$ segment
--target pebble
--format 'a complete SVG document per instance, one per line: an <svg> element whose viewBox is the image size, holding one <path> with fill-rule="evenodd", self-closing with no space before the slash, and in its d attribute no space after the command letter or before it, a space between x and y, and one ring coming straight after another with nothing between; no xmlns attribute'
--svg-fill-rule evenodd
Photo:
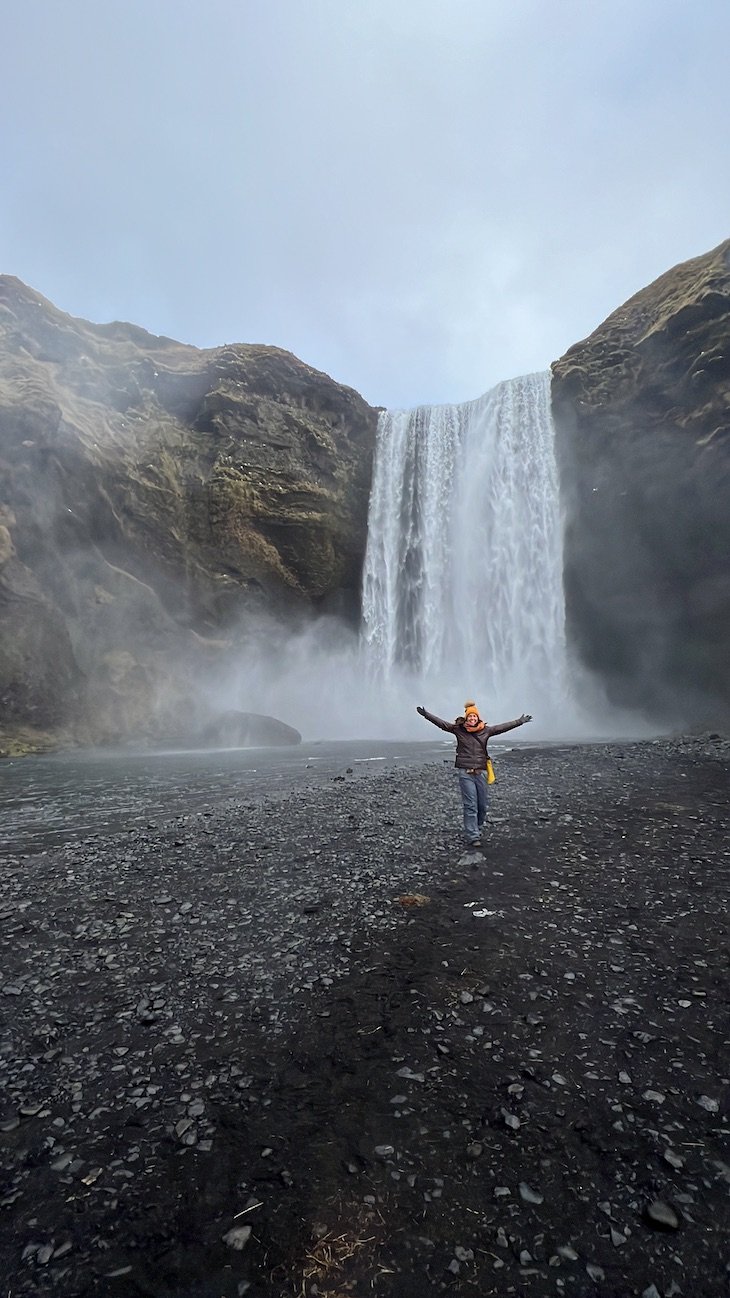
<svg viewBox="0 0 730 1298"><path fill-rule="evenodd" d="M645 1211L649 1224L660 1229L674 1231L679 1229L680 1222L676 1212L666 1202L659 1200L654 1200L647 1207Z"/></svg>
<svg viewBox="0 0 730 1298"><path fill-rule="evenodd" d="M557 1248L557 1252L562 1259L570 1261L575 1261L579 1260L579 1254L569 1245L562 1245Z"/></svg>
<svg viewBox="0 0 730 1298"><path fill-rule="evenodd" d="M519 1192L521 1197L525 1202L533 1204L541 1204L544 1200L544 1196L540 1193L534 1190L526 1182L519 1182Z"/></svg>
<svg viewBox="0 0 730 1298"><path fill-rule="evenodd" d="M587 1273L592 1280L597 1283L602 1282L605 1278L605 1272L600 1266L589 1263L586 1266Z"/></svg>
<svg viewBox="0 0 730 1298"><path fill-rule="evenodd" d="M697 1103L699 1106L709 1113L714 1114L719 1113L719 1105L718 1101L703 1094L698 1098Z"/></svg>
<svg viewBox="0 0 730 1298"><path fill-rule="evenodd" d="M409 1080L423 1082L425 1079L425 1074L412 1071L409 1067L405 1066L398 1070L395 1075Z"/></svg>
<svg viewBox="0 0 730 1298"><path fill-rule="evenodd" d="M250 1238L252 1231L252 1227L247 1225L235 1227L222 1236L222 1241L236 1251L242 1251L246 1246Z"/></svg>

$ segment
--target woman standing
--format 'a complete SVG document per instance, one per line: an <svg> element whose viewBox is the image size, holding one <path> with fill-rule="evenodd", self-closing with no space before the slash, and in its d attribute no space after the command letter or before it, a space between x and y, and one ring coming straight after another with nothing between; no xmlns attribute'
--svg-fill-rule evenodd
<svg viewBox="0 0 730 1298"><path fill-rule="evenodd" d="M481 719L474 701L466 701L463 714L452 723L440 719L419 706L417 712L439 728L455 735L457 743L455 763L458 774L463 807L464 825L465 834L470 846L480 846L480 833L486 820L488 799L486 773L488 756L487 742L492 736L504 733L531 721L531 715L525 714L513 721L490 726Z"/></svg>

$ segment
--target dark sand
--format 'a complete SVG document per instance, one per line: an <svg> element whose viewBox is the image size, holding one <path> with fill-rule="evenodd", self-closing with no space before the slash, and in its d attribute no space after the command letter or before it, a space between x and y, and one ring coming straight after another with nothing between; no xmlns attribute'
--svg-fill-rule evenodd
<svg viewBox="0 0 730 1298"><path fill-rule="evenodd" d="M478 857L462 848L454 773L443 763L322 780L265 801L234 802L154 828L70 843L45 854L6 858L0 872L0 933L3 939L0 1051L0 1255L5 1295L76 1298L382 1295L411 1298L433 1292L476 1295L722 1295L730 1283L730 1018L728 1006L729 743L708 739L516 751L500 756L489 834ZM427 896L424 905L403 905L399 897Z"/></svg>

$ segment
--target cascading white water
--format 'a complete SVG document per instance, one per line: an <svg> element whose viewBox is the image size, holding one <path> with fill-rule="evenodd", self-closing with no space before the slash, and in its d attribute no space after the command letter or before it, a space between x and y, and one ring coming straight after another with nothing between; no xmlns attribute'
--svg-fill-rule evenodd
<svg viewBox="0 0 730 1298"><path fill-rule="evenodd" d="M447 693L450 701L476 694L491 719L503 712L541 709L555 718L565 713L566 689L564 606L562 579L562 531L550 409L549 374L536 374L505 382L472 403L381 415L371 498L363 586L362 644L370 667L384 682L404 674L431 692L432 706Z"/></svg>

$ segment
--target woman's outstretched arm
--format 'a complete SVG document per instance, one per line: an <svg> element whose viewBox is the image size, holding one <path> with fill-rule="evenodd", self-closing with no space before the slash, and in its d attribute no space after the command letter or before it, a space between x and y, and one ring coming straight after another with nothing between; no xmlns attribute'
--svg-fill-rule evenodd
<svg viewBox="0 0 730 1298"><path fill-rule="evenodd" d="M455 733L455 724L441 719L430 713L422 706L418 706L416 710L420 715L439 728L450 733Z"/></svg>
<svg viewBox="0 0 730 1298"><path fill-rule="evenodd" d="M489 736L501 734L518 727L532 720L531 714L523 714L518 719L501 724L488 726Z"/></svg>

